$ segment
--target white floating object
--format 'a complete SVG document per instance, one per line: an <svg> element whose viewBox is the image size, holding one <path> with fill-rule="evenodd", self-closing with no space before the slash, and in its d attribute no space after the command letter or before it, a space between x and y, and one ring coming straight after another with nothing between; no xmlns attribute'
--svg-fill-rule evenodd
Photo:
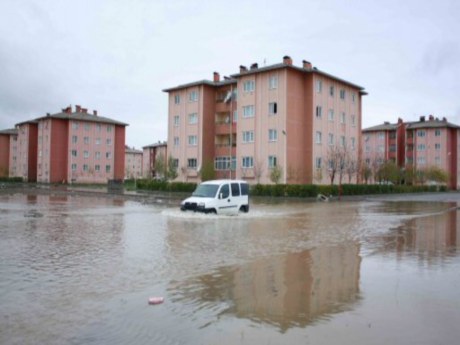
<svg viewBox="0 0 460 345"><path fill-rule="evenodd" d="M148 300L148 304L153 305L160 304L164 302L164 298L162 297L150 297Z"/></svg>

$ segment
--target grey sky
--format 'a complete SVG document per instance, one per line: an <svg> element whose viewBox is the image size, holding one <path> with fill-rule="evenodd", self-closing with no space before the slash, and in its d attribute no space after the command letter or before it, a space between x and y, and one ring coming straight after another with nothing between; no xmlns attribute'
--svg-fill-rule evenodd
<svg viewBox="0 0 460 345"><path fill-rule="evenodd" d="M421 115L446 116L451 122L460 123L460 2L455 0L426 1L422 0L353 1L337 0L293 1L194 1L154 0L150 1L80 0L1 0L0 5L0 129L12 128L16 123L58 111L65 106L78 104L91 110L97 109L100 115L128 123L126 144L138 148L167 138L167 96L162 89L197 80L211 79L214 71L220 72L221 76L237 73L239 65L249 65L256 62L260 65L279 63L284 55L290 55L298 66L304 58L323 71L365 87L369 94L363 100L363 126L368 127L387 120L394 121L400 116L407 120L414 120Z"/></svg>

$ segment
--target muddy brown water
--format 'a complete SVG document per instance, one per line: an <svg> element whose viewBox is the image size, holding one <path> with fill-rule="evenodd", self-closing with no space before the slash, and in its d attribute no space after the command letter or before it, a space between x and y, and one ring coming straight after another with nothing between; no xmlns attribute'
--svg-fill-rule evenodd
<svg viewBox="0 0 460 345"><path fill-rule="evenodd" d="M251 212L237 216L223 216L182 213L177 207L166 204L144 204L119 198L103 198L72 195L12 195L0 195L0 344L455 344L459 342L460 302L460 220L456 202L360 201L323 203L296 201L270 202L261 198L251 203ZM164 304L148 305L148 299L153 296L164 297Z"/></svg>

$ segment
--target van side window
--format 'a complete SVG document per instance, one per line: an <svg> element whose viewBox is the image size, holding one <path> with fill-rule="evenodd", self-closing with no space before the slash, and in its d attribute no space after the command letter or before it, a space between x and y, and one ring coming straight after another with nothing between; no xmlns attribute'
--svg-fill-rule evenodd
<svg viewBox="0 0 460 345"><path fill-rule="evenodd" d="M227 184L225 184L221 187L219 195L222 195L222 199L228 198L229 196L229 191L230 193L229 185Z"/></svg>
<svg viewBox="0 0 460 345"><path fill-rule="evenodd" d="M231 183L231 188L232 196L239 196L240 194L239 183Z"/></svg>
<svg viewBox="0 0 460 345"><path fill-rule="evenodd" d="M241 183L241 195L248 195L249 193L249 185L246 183Z"/></svg>

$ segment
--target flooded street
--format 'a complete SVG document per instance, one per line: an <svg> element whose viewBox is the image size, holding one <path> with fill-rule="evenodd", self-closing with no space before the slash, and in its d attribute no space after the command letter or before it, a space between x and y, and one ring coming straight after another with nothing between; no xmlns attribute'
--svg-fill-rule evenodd
<svg viewBox="0 0 460 345"><path fill-rule="evenodd" d="M2 194L0 201L0 344L380 344L455 344L459 342L460 302L460 217L456 202L358 201L322 203L299 201L252 200L250 213L234 216L222 216L185 213L165 204L145 204L124 199L67 195L42 195ZM163 305L147 305L151 296L165 297Z"/></svg>

